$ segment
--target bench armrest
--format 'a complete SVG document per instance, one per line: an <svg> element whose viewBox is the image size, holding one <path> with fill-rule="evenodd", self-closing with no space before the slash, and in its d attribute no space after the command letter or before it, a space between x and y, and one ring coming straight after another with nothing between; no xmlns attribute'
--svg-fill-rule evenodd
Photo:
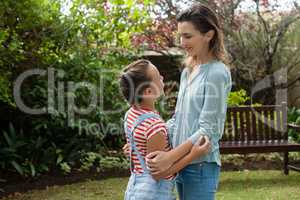
<svg viewBox="0 0 300 200"><path fill-rule="evenodd" d="M300 125L292 124L293 123L288 123L288 128L290 128L298 132L300 132Z"/></svg>

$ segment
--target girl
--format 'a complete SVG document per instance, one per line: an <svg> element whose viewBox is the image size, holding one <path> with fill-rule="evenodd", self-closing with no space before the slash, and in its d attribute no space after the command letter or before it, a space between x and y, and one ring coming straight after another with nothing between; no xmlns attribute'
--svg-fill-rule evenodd
<svg viewBox="0 0 300 200"><path fill-rule="evenodd" d="M150 173L145 164L145 155L157 150L166 151L170 151L170 146L168 142L168 137L165 123L164 122L159 115L154 106L156 100L162 95L164 86L162 77L156 67L147 60L139 60L132 63L126 67L120 77L120 88L125 99L132 105L125 115L124 124L127 141L130 145L130 149L131 174L125 194L125 200L168 200L175 199L172 194L174 177L173 172L165 176L161 175L153 178ZM202 146L198 145L201 143L200 138L193 147L191 143L182 145L178 148L187 153L183 153L187 159L191 160L207 153L210 146L207 139ZM183 168L179 157L175 165L176 167Z"/></svg>
<svg viewBox="0 0 300 200"><path fill-rule="evenodd" d="M177 18L178 26L178 32L181 44L187 53L187 57L185 61L186 66L181 75L180 86L175 111L175 115L167 123L169 132L172 136L172 145L176 150L178 146L189 141L195 143L201 134L208 137L212 145L211 151L205 156L196 158L190 163L186 158L182 166L188 164L188 166L181 170L176 178L176 185L180 200L214 200L218 183L221 163L218 142L221 138L223 133L227 104L227 98L232 86L230 72L226 65L226 59L225 50L223 42L223 36L218 18L210 8L201 4L196 4L180 13ZM168 174L173 167L175 162L182 154L175 154L169 152L157 151L147 155L147 162L152 174L157 177L164 174Z"/></svg>

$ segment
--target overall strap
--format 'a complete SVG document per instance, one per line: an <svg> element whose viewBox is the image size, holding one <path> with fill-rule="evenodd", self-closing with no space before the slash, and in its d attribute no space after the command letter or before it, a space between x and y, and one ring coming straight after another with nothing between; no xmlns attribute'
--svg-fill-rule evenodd
<svg viewBox="0 0 300 200"><path fill-rule="evenodd" d="M125 115L124 123L125 131L126 134L129 139L131 148L130 155L130 170L133 174L133 170L132 153L134 152L136 153L139 161L145 173L149 173L149 171L146 166L144 158L142 157L140 152L138 150L134 141L134 137L133 135L135 128L136 128L145 120L151 118L160 118L160 116L154 113L145 113L139 116L134 123L131 129L128 127L127 123L128 111Z"/></svg>

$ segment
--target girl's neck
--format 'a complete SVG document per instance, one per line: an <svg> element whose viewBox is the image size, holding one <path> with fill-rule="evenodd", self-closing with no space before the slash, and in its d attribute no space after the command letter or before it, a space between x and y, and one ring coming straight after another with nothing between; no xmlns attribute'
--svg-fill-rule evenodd
<svg viewBox="0 0 300 200"><path fill-rule="evenodd" d="M153 111L155 110L155 102L151 101L149 101L143 100L138 106L139 108Z"/></svg>

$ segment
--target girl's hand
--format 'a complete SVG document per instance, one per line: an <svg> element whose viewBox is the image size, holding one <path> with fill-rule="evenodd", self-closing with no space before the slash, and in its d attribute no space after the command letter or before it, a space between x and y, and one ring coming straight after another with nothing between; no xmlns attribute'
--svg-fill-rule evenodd
<svg viewBox="0 0 300 200"><path fill-rule="evenodd" d="M168 152L162 151L154 151L156 152L152 152L146 156L146 164L152 175L153 173L158 174L159 174L164 172L172 166L173 162L173 160L171 160L169 155Z"/></svg>
<svg viewBox="0 0 300 200"><path fill-rule="evenodd" d="M208 137L206 136L201 136L193 146L190 152L190 155L193 157L198 157L208 154L211 149L211 144Z"/></svg>
<svg viewBox="0 0 300 200"><path fill-rule="evenodd" d="M126 143L123 147L122 149L124 154L126 157L130 157L130 144L128 143Z"/></svg>

